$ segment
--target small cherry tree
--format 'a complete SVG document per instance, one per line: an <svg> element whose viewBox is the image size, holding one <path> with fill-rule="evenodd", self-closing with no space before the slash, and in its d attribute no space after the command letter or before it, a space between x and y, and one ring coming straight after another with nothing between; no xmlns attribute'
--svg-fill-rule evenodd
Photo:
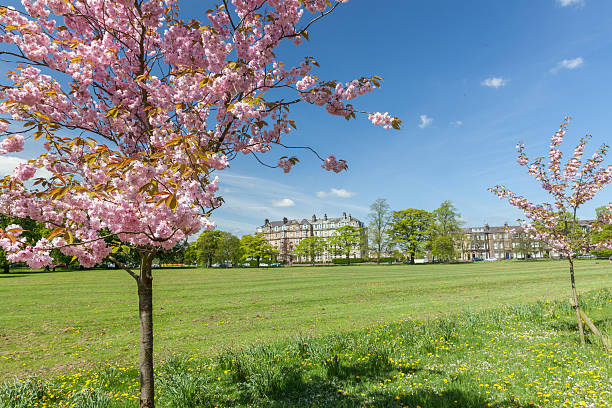
<svg viewBox="0 0 612 408"><path fill-rule="evenodd" d="M558 130L552 137L548 157L538 157L532 160L525 155L524 144L518 143L517 148L519 154L517 161L522 166L527 166L529 172L552 197L553 203L536 204L500 185L489 189L501 199L507 199L510 204L523 211L528 221L520 220L524 232L533 239L545 242L556 252L568 260L574 308L576 313L581 342L584 344L584 335L575 283L573 254L584 253L592 248L590 235L612 221L609 216L601 216L591 224L581 224L577 216L578 208L591 199L612 180L612 165L605 166L604 161L609 148L605 143L589 159L583 160L584 149L591 136L583 137L573 151L572 157L563 165L560 147L566 133L570 117L566 117ZM602 247L612 247L612 241L598 243ZM612 207L609 203L608 208Z"/></svg>
<svg viewBox="0 0 612 408"><path fill-rule="evenodd" d="M19 225L11 225L0 232L0 244L11 262L25 261L34 269L51 263L50 250L58 249L89 267L120 251L136 251L140 257L140 271L134 271L115 259L136 281L139 298L140 336L140 406L154 406L153 370L152 261L156 253L169 250L190 235L214 226L207 216L224 201L218 195L218 172L228 167L230 161L241 154L258 157L276 145L283 146L284 136L297 127L289 112L294 104L306 103L325 108L328 113L350 119L364 112L374 124L388 128L399 128L401 121L387 113L358 111L349 101L380 86L380 77L363 77L346 83L319 80L311 71L319 64L310 56L294 67L277 58L278 46L288 41L298 45L308 37L312 25L338 8L345 0L233 0L231 6L224 0L206 12L207 22L181 20L176 0L22 0L23 9L0 6L0 55L13 64L7 85L0 86L0 155L22 151L26 140L41 147L39 156L19 165L12 175L0 180L0 214L44 222L53 232L36 242L29 241ZM322 160L323 169L339 172L347 168L347 163L332 156ZM288 172L299 159L281 156L276 166ZM40 178L42 168L50 175Z"/></svg>

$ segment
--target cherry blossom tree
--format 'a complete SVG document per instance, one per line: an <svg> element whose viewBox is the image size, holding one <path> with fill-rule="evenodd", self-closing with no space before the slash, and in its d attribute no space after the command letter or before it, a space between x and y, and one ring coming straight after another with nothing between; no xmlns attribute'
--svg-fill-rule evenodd
<svg viewBox="0 0 612 408"><path fill-rule="evenodd" d="M582 224L577 217L579 207L590 200L612 180L612 165L605 166L604 162L609 146L604 144L589 158L583 159L584 150L592 135L581 138L568 161L562 166L562 152L560 148L566 133L570 117L565 117L559 129L552 137L547 158L542 156L531 160L525 154L524 144L520 143L517 145L519 165L528 167L528 173L541 183L542 188L551 195L553 203L534 204L525 198L500 185L489 189L501 199L506 199L512 205L523 211L528 220L520 220L524 232L533 239L545 242L556 252L568 260L574 308L576 313L581 342L585 342L579 304L575 284L573 254L584 253L593 248L590 236L604 225L612 223L612 218L605 212L590 224ZM612 239L598 243L600 247L612 248ZM608 208L612 208L612 203L608 203Z"/></svg>
<svg viewBox="0 0 612 408"><path fill-rule="evenodd" d="M311 56L292 67L277 57L278 46L288 41L298 45L308 37L312 26L347 0L233 0L231 5L225 0L206 12L207 21L182 20L176 0L22 0L23 8L0 6L0 55L12 65L8 83L0 88L0 155L22 151L26 142L45 149L39 156L19 165L12 175L0 180L0 214L43 222L53 232L36 242L29 241L19 225L11 225L0 232L0 244L11 262L25 261L34 269L51 263L50 250L58 249L89 267L121 251L136 251L140 256L140 271L134 271L115 259L136 281L139 294L141 407L153 407L152 259L157 252L169 250L190 235L215 226L207 217L224 202L218 192L218 172L228 167L230 160L242 155L260 156L276 145L286 147L283 140L296 126L289 109L300 102L323 107L328 113L350 119L361 113L367 115L370 121L387 129L400 127L400 120L386 113L360 111L351 104L352 100L380 86L381 77L364 77L345 83L319 79L312 71L318 64ZM331 155L321 159L323 169L339 172L347 168L346 162ZM281 157L275 165L287 172L299 161L295 157Z"/></svg>

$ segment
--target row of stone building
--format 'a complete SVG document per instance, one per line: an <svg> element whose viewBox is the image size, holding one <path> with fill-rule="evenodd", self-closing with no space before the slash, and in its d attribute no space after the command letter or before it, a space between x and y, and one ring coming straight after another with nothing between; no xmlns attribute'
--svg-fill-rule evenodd
<svg viewBox="0 0 612 408"><path fill-rule="evenodd" d="M278 260L286 262L305 262L310 260L297 257L293 254L293 250L302 239L313 236L317 236L327 238L335 234L337 229L346 225L354 226L361 229L365 235L366 231L364 223L348 214L344 212L342 217L328 218L326 213L320 218L313 214L309 220L305 219L294 219L290 220L285 217L280 221L270 221L266 218L263 226L256 228L256 233L263 235L269 244L279 252ZM354 247L350 253L350 258L361 258L367 256L367 246L362 243ZM316 258L316 262L331 262L332 258L343 257L346 255L335 254L331 251L327 250L321 255Z"/></svg>
<svg viewBox="0 0 612 408"><path fill-rule="evenodd" d="M525 236L520 226L510 226L506 223L502 226L490 226L486 223L483 227L462 228L461 232L455 241L455 245L458 259L465 261L495 258L499 260L531 258L556 257L558 255L552 251L542 242L532 240ZM335 234L337 229L345 225L350 225L362 229L364 235L368 233L363 222L349 214L343 213L342 217L330 218L325 214L319 219L315 214L309 219L294 219L290 220L286 218L280 221L270 221L266 219L263 225L256 229L256 233L263 235L270 245L279 252L279 261L290 262L304 262L309 260L297 257L291 252L302 239L312 236L327 238ZM364 258L368 256L367 235L361 243L353 248L350 255L351 258ZM346 256L327 251L316 259L317 262L330 262L334 258ZM581 223L587 228L589 221L585 221ZM525 250L527 244L529 249Z"/></svg>
<svg viewBox="0 0 612 408"><path fill-rule="evenodd" d="M490 226L486 224L482 227L462 228L462 233L456 243L456 249L462 260L469 261L476 259L488 259L495 258L499 260L508 259L527 258L540 258L550 256L550 252L546 246L541 242L530 240L523 232L521 226L509 226L507 223L502 226ZM528 240L527 244L531 247L528 253L523 253L525 244L522 240Z"/></svg>

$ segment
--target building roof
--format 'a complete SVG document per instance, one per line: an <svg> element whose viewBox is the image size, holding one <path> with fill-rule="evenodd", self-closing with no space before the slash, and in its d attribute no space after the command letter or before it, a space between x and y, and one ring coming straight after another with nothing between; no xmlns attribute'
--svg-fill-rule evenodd
<svg viewBox="0 0 612 408"><path fill-rule="evenodd" d="M310 220L310 221L304 218L300 219L285 219L277 221L269 221L269 225L272 227L280 227L285 225L289 225L295 222L300 225L310 225L315 223L326 222L337 222L345 220L348 220L360 222L361 221L349 214L348 216L328 218L318 218L314 221ZM265 228L266 223L260 226Z"/></svg>

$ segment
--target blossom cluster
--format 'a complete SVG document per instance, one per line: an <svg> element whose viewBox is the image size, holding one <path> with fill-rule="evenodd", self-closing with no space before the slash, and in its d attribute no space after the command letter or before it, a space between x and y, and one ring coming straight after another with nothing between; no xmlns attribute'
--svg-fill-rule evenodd
<svg viewBox="0 0 612 408"><path fill-rule="evenodd" d="M284 40L298 43L309 35L305 28L346 1L310 0L234 0L232 8L220 6L207 12L208 23L180 21L176 0L115 1L112 14L98 1L23 0L24 11L0 5L0 43L15 55L24 55L9 76L11 83L0 91L0 114L9 119L0 121L0 154L22 151L25 138L11 131L20 123L29 140L41 140L46 152L20 166L0 182L0 212L15 217L27 217L42 222L54 232L36 244L4 237L8 252L37 266L50 262L49 250L57 248L86 266L97 263L111 252L112 238L145 250L166 250L203 228L214 228L207 215L222 203L215 173L226 168L235 156L267 153L297 127L289 112L290 106L301 101L324 107L328 113L349 118L359 112L348 102L379 87L379 77L363 78L348 82L321 81L310 72L317 63L310 57L292 68L279 59L275 50ZM374 124L388 128L400 121L386 113L367 113ZM323 160L323 169L338 172L347 168L346 162L331 156ZM297 161L280 159L277 166L287 173ZM40 168L46 170L47 179L34 178ZM296 92L289 99L282 92Z"/></svg>
<svg viewBox="0 0 612 408"><path fill-rule="evenodd" d="M334 155L330 155L329 157L325 159L323 164L322 166L324 169L333 171L337 173L338 173L343 170L346 170L348 167L347 163L343 160L337 160Z"/></svg>

